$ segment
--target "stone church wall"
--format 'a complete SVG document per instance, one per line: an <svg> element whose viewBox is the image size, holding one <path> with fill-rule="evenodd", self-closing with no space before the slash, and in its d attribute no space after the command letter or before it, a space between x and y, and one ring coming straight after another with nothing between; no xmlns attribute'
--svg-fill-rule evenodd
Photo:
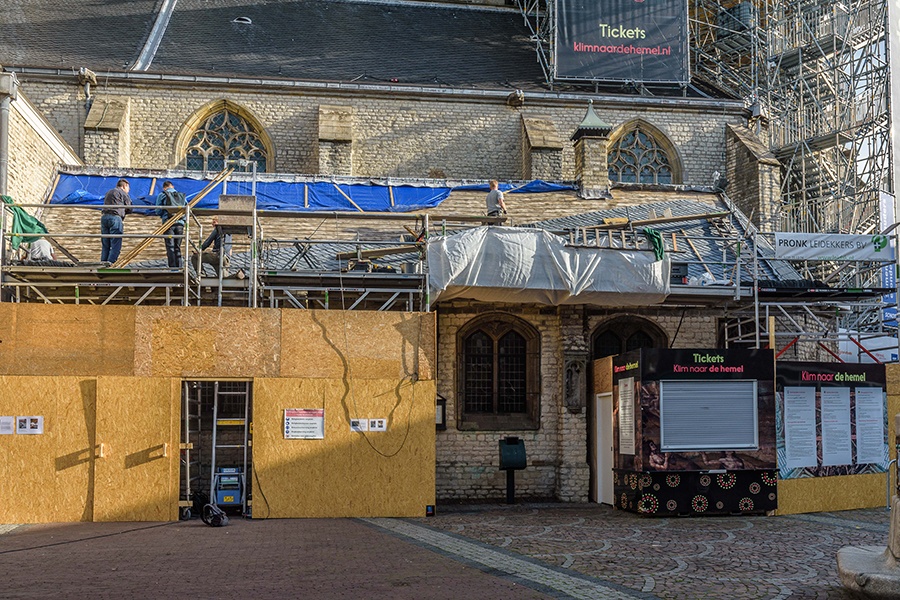
<svg viewBox="0 0 900 600"><path fill-rule="evenodd" d="M10 164L15 166L8 170L7 192L16 202L35 204L41 202L53 177L56 166L59 160L56 154L16 110L10 110L10 137L9 142Z"/></svg>
<svg viewBox="0 0 900 600"><path fill-rule="evenodd" d="M580 334L567 324L579 329L580 310L570 307L484 305L475 302L453 301L438 308L438 394L447 399L447 429L437 433L437 496L439 500L497 500L505 497L505 473L499 471L498 441L510 434L525 439L528 467L516 474L516 496L577 502L588 501L590 475L587 460L587 411L569 412L563 401L564 346ZM460 430L457 426L457 332L472 319L489 312L513 314L535 327L541 334L541 397L540 428L535 431ZM637 309L629 312L592 310L581 333L589 345L591 332L613 317L639 317L657 325L677 348L716 348L716 319L700 310L683 312L663 309ZM575 315L575 319L566 319L567 311Z"/></svg>
<svg viewBox="0 0 900 600"><path fill-rule="evenodd" d="M140 84L101 82L93 92L95 98L131 99L131 167L138 168L176 167L180 157L174 143L185 122L207 103L225 98L253 114L274 142L273 172L313 174L319 171L318 106L336 104L353 108L353 175L367 177L499 178L522 179L522 115L549 119L564 139L573 133L586 113L586 100L529 99L527 93L524 107L510 107L501 99L470 97L444 97L371 91L325 93L269 88L217 88L210 86L181 87L170 83ZM691 101L650 104L639 98L625 98L614 103L594 102L599 117L616 126L639 117L657 126L677 146L684 169L684 183L710 185L713 171L725 172L725 126L743 122L742 109L737 105L714 110ZM22 87L73 147L83 150L85 113L83 91L74 82L25 80ZM563 180L574 180L574 152L568 142L561 155Z"/></svg>

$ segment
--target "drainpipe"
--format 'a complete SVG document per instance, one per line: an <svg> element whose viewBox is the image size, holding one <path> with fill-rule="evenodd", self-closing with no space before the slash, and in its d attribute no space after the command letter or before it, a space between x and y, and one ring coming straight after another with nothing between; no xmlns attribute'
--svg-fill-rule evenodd
<svg viewBox="0 0 900 600"><path fill-rule="evenodd" d="M80 67L78 75L78 82L83 85L85 96L85 105L86 115L89 111L93 100L91 93L91 84L97 85L96 73L85 67Z"/></svg>
<svg viewBox="0 0 900 600"><path fill-rule="evenodd" d="M9 152L9 118L11 102L17 98L18 82L15 73L7 72L2 72L0 75L0 195L8 195L8 174Z"/></svg>

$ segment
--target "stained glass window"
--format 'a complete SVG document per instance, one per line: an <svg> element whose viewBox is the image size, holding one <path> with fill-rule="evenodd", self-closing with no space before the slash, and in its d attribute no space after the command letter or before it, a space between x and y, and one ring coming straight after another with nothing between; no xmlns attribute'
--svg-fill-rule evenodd
<svg viewBox="0 0 900 600"><path fill-rule="evenodd" d="M194 133L189 142L185 157L185 167L189 170L210 171L215 172L225 169L225 161L248 160L256 163L258 172L265 172L267 167L267 153L258 133L248 121L226 107L224 109L208 117ZM252 166L240 167L235 165L237 170L252 170Z"/></svg>
<svg viewBox="0 0 900 600"><path fill-rule="evenodd" d="M638 127L626 133L611 145L608 155L609 178L611 182L657 184L673 184L673 171L668 154L651 134Z"/></svg>

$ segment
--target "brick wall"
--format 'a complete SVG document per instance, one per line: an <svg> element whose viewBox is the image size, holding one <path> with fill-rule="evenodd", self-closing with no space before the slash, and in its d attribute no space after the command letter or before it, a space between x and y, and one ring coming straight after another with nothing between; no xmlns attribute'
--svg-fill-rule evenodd
<svg viewBox="0 0 900 600"><path fill-rule="evenodd" d="M565 353L588 352L592 332L614 317L628 316L644 318L662 329L675 348L715 348L717 339L715 318L698 310L682 312L670 309L644 309L625 312L615 309L603 311L581 307L548 307L511 305L487 306L472 302L456 301L438 305L438 393L447 399L447 430L437 433L437 498L444 500L469 499L501 499L505 497L505 473L499 471L498 440L510 434L525 439L528 468L516 474L516 496L582 502L588 500L590 471L587 461L587 411L572 412L563 405L563 362ZM512 313L534 326L541 333L541 425L538 431L461 431L457 429L456 383L457 379L457 331L472 319L489 311Z"/></svg>
<svg viewBox="0 0 900 600"><path fill-rule="evenodd" d="M9 150L10 152L7 193L17 201L23 203L37 203L41 202L53 178L56 165L59 161L58 157L16 110L10 110L10 129Z"/></svg>
<svg viewBox="0 0 900 600"><path fill-rule="evenodd" d="M86 130L84 136L84 147L83 154L85 161L89 164L98 166L115 167L122 166L120 161L125 158L120 138L120 132L116 130Z"/></svg>
<svg viewBox="0 0 900 600"><path fill-rule="evenodd" d="M270 135L274 146L273 169L279 172L312 174L318 171L319 106L337 104L353 108L353 175L368 177L387 176L469 178L519 179L523 174L521 117L531 111L550 121L565 140L582 120L587 102L535 100L520 108L508 106L504 99L464 98L435 98L395 94L313 94L287 90L182 88L165 85L112 83L95 87L95 98L114 96L131 98L131 165L136 168L159 168L176 166L175 140L183 124L203 105L225 97L247 109ZM724 126L744 120L738 109L711 111L688 101L664 107L640 105L637 98L633 109L595 103L595 110L602 119L616 126L639 116L659 128L678 147L684 164L684 183L709 184L713 170L725 171ZM73 147L83 149L84 97L76 83L26 81L22 86ZM561 156L562 179L574 180L574 152L568 142Z"/></svg>
<svg viewBox="0 0 900 600"><path fill-rule="evenodd" d="M444 500L461 499L500 499L505 497L505 473L498 470L499 464L498 440L508 435L524 438L529 468L516 474L516 496L536 498L552 498L557 496L559 469L562 458L559 446L559 436L561 419L562 363L559 317L555 308L505 305L487 307L470 302L452 302L438 308L438 393L447 398L447 430L437 433L437 497ZM462 431L457 429L456 374L457 346L456 336L460 328L476 316L485 312L513 313L536 328L541 336L540 430L534 431Z"/></svg>

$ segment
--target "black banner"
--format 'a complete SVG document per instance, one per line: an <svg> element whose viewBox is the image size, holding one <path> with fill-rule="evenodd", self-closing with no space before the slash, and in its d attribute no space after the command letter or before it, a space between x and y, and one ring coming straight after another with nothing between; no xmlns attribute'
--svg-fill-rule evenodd
<svg viewBox="0 0 900 600"><path fill-rule="evenodd" d="M559 79L685 83L689 81L687 4L685 0L557 0L557 28L555 77Z"/></svg>
<svg viewBox="0 0 900 600"><path fill-rule="evenodd" d="M614 360L614 372L616 379L628 369L639 369L639 377L650 380L741 379L772 380L774 376L774 363L772 351L738 348L726 349L644 349L639 352L634 351L621 355Z"/></svg>

